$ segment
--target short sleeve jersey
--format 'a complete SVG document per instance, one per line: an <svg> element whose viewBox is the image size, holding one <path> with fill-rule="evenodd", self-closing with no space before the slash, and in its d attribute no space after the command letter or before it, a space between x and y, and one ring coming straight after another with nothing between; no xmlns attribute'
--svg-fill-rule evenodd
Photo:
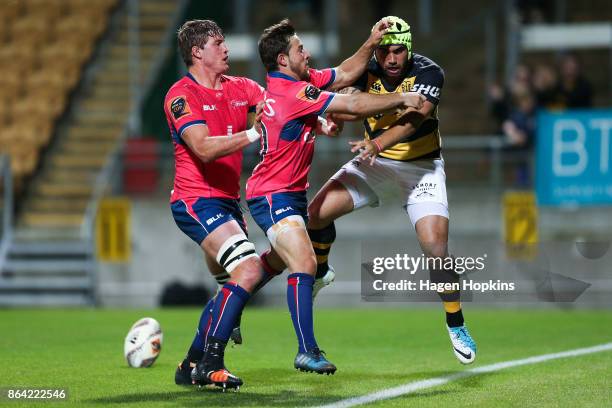
<svg viewBox="0 0 612 408"><path fill-rule="evenodd" d="M254 111L257 103L263 100L263 88L252 80L241 77L223 76L221 80L221 89L210 89L199 84L191 74L187 75L172 86L165 97L164 110L174 145L175 165L175 173L174 188L171 195L171 202L186 198L200 197L239 199L240 186L239 182L242 165L243 154L241 150L207 163L202 162L183 140L182 135L190 126L207 125L210 137L229 135L246 130L248 111Z"/></svg>
<svg viewBox="0 0 612 408"><path fill-rule="evenodd" d="M400 161L408 161L441 157L441 140L438 125L437 107L440 101L441 91L444 84L444 73L441 67L430 59L419 54L413 54L402 81L397 85L392 85L387 82L380 67L374 59L370 61L367 72L352 86L362 91L374 94L384 94L402 92L418 92L425 96L427 100L436 106L432 114L424 120L416 131L396 144L385 149L379 156ZM371 116L364 120L365 134L366 139L373 139L377 137L396 123L400 116L399 111Z"/></svg>
<svg viewBox="0 0 612 408"><path fill-rule="evenodd" d="M247 183L247 199L279 192L305 191L308 187L308 174L313 158L317 116L323 114L336 94L324 90L333 84L335 77L335 69L318 70L310 69L310 78L308 82L298 80L279 72L268 73L264 112L262 119L262 145L260 153L261 159Z"/></svg>

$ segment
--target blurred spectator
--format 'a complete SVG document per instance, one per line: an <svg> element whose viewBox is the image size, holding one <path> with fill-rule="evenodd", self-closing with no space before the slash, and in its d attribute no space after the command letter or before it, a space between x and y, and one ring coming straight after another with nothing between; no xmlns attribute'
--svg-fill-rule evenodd
<svg viewBox="0 0 612 408"><path fill-rule="evenodd" d="M519 123L526 124L525 115L533 115L536 109L543 109L556 110L576 108L587 108L592 106L592 87L589 81L582 75L579 63L575 56L571 54L565 54L560 63L559 72L549 65L541 64L534 69L533 74L528 66L524 64L518 64L512 82L506 90L499 85L493 85L489 91L491 113L496 120L499 131L504 134L512 145L516 145L523 137L516 137L517 133L508 125L508 121L514 123L515 127L525 131L528 127L515 125Z"/></svg>
<svg viewBox="0 0 612 408"><path fill-rule="evenodd" d="M530 185L530 171L529 160L525 160L530 156L524 154L530 151L534 143L535 131L535 109L536 107L535 98L530 90L526 89L522 93L514 95L513 104L514 106L510 112L508 119L504 121L502 128L506 146L505 151L517 153L513 157L519 161L514 162L513 171L513 175L515 186L525 187Z"/></svg>
<svg viewBox="0 0 612 408"><path fill-rule="evenodd" d="M503 123L508 117L513 105L512 101L515 96L530 90L531 86L531 73L529 67L523 64L519 64L516 68L512 82L508 90L495 83L489 90L489 95L491 106L491 110L492 114L496 120L498 129L500 132Z"/></svg>
<svg viewBox="0 0 612 408"><path fill-rule="evenodd" d="M507 145L514 148L523 149L530 148L533 142L535 131L535 110L536 106L534 97L530 91L526 89L520 94L514 95L514 106L510 112L508 118L503 122L502 129Z"/></svg>
<svg viewBox="0 0 612 408"><path fill-rule="evenodd" d="M533 74L527 65L521 64L517 66L512 82L505 89L498 85L493 85L489 91L492 114L496 120L500 132L504 138L505 150L509 152L517 152L512 156L520 160L513 166L515 183L520 186L527 186L530 182L530 174L528 162L524 160L524 153L530 151L535 144L536 126L536 111L540 109L557 110L571 108L581 108L592 107L592 87L588 80L582 75L578 61L575 56L566 53L561 60L558 73L551 65L540 64L534 69Z"/></svg>
<svg viewBox="0 0 612 408"><path fill-rule="evenodd" d="M525 88L529 88L531 84L531 70L528 65L522 64L518 64L515 71L514 75L513 82L511 89L515 93Z"/></svg>
<svg viewBox="0 0 612 408"><path fill-rule="evenodd" d="M560 65L560 77L558 85L563 101L564 106L568 108L587 108L592 106L592 87L589 81L582 75L579 63L576 57L571 54L566 54L562 59Z"/></svg>
<svg viewBox="0 0 612 408"><path fill-rule="evenodd" d="M558 85L558 76L554 69L548 65L541 64L535 68L532 82L534 94L537 106L540 108L551 109L562 109L564 106L563 101L564 101Z"/></svg>

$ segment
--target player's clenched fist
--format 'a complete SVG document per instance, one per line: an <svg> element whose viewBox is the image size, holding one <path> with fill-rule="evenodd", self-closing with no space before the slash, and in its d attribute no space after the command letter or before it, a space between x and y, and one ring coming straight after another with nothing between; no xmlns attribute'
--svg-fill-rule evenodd
<svg viewBox="0 0 612 408"><path fill-rule="evenodd" d="M264 102L262 101L258 103L257 103L256 107L255 118L253 125L253 128L260 134L262 133L261 128L261 121L263 113L264 106Z"/></svg>
<svg viewBox="0 0 612 408"><path fill-rule="evenodd" d="M415 92L408 92L402 94L404 100L404 104L405 108L411 108L422 109L423 105L426 100L426 97L419 93Z"/></svg>

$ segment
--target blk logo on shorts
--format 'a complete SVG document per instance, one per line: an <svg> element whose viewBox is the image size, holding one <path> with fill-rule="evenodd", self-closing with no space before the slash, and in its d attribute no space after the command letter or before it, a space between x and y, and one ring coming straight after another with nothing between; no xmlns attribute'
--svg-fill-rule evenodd
<svg viewBox="0 0 612 408"><path fill-rule="evenodd" d="M287 207L283 208L282 208L275 211L275 215L279 215L288 211L292 210L294 209L290 206Z"/></svg>
<svg viewBox="0 0 612 408"><path fill-rule="evenodd" d="M220 219L224 216L222 213L218 213L218 214L206 220L206 224L210 226L213 223Z"/></svg>

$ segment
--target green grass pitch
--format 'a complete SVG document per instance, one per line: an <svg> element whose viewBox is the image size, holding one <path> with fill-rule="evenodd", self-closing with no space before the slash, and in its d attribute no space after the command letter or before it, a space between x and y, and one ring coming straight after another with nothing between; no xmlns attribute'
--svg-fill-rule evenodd
<svg viewBox="0 0 612 408"><path fill-rule="evenodd" d="M174 371L192 338L199 311L195 309L133 310L0 310L0 388L21 387L66 388L70 398L65 402L0 400L0 406L181 407L256 407L315 406L365 394L405 383L454 373L464 369L452 354L441 310L389 309L317 309L315 317L317 339L339 371L332 377L294 371L292 364L296 349L296 341L287 310L249 308L243 318L244 345L228 349L226 360L228 367L244 379L245 384L238 393L174 386ZM388 407L537 406L612 406L612 351L562 359L476 376L371 405ZM468 305L465 313L471 332L478 343L479 352L475 366L612 342L612 311L470 310ZM164 334L163 351L153 367L146 369L128 369L122 354L124 336L133 322L144 316L154 317L161 323Z"/></svg>

